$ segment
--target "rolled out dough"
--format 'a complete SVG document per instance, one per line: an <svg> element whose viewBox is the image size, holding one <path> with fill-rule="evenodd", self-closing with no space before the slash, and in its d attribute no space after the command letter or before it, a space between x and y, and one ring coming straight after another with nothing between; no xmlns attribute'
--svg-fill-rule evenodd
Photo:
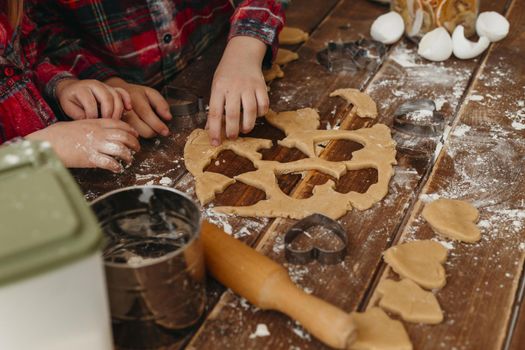
<svg viewBox="0 0 525 350"><path fill-rule="evenodd" d="M392 165L396 164L395 153L395 144L391 137L390 130L387 126L380 124L357 130L317 130L319 123L319 114L309 107L295 111L276 113L271 111L266 117L267 121L284 132L286 137L278 143L285 147L296 147L309 157L286 163L261 159L261 155L257 150L271 147L272 142L268 140L241 138L233 141L227 140L218 147L211 146L206 131L199 129L193 131L186 144L184 152L186 168L195 176L197 197L203 205L212 200L217 192L221 192L231 183L232 179L222 175L203 171L205 167L222 151L227 149L252 161L257 170L238 175L233 180L241 182L266 192L266 198L253 205L237 207L230 206L214 207L215 211L246 216L285 217L300 219L314 213L320 213L335 219L340 217L353 208L365 210L386 196L393 171ZM370 186L365 193L353 192L343 193L337 192L333 180L315 187L311 197L304 199L293 198L282 192L277 182L277 175L316 170L338 179L349 170L356 170L374 167L378 173L378 181ZM351 140L363 144L363 148L353 153L352 159L348 161L332 162L318 157L315 152L315 143L338 139Z"/></svg>
<svg viewBox="0 0 525 350"><path fill-rule="evenodd" d="M424 290L411 280L407 279L403 279L400 281L396 281L389 279L384 279L378 284L377 291L380 295L380 299L379 306L386 310L399 315L406 321L418 323L435 324L442 322L443 318L443 313L437 299L433 293Z"/></svg>
<svg viewBox="0 0 525 350"><path fill-rule="evenodd" d="M385 262L397 273L402 277L410 279L426 289L433 289L442 288L446 283L446 277L445 270L443 266L447 257L447 249L437 242L429 240L419 240L397 245L390 248L383 253Z"/></svg>
<svg viewBox="0 0 525 350"><path fill-rule="evenodd" d="M352 350L411 350L412 346L411 342L402 323L396 320L390 319L386 313L377 307L373 307L362 313L353 313L351 314L356 325L357 331L357 340L348 348Z"/></svg>
<svg viewBox="0 0 525 350"><path fill-rule="evenodd" d="M263 71L263 75L265 80L265 82L269 82L277 78L281 78L284 77L284 73L281 69L279 65L274 63L271 68Z"/></svg>
<svg viewBox="0 0 525 350"><path fill-rule="evenodd" d="M282 45L291 45L300 43L306 41L309 37L308 33L307 33L302 30L298 28L292 27L284 27L280 33L279 36L279 43Z"/></svg>
<svg viewBox="0 0 525 350"><path fill-rule="evenodd" d="M286 64L299 58L299 55L295 52L286 49L280 48L279 48L274 62L275 64L282 65Z"/></svg>
<svg viewBox="0 0 525 350"><path fill-rule="evenodd" d="M353 109L358 116L362 118L376 118L378 113L376 104L367 94L363 93L356 89L348 88L343 89L339 89L334 91L330 94L330 97L341 97L345 99L354 106Z"/></svg>
<svg viewBox="0 0 525 350"><path fill-rule="evenodd" d="M476 224L479 218L479 213L477 209L469 203L465 201L448 199L439 199L427 204L426 204L422 212L422 216L431 226L436 233L447 238L472 243L480 240L481 236L480 230Z"/></svg>

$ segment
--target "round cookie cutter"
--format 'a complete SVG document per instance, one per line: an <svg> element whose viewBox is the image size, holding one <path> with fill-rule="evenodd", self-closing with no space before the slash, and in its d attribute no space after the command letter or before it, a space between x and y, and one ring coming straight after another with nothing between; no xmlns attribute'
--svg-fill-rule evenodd
<svg viewBox="0 0 525 350"><path fill-rule="evenodd" d="M185 130L197 128L202 126L206 120L206 113L203 98L189 91L189 90L167 85L162 90L162 94L168 102L173 119L170 123L178 130Z"/></svg>

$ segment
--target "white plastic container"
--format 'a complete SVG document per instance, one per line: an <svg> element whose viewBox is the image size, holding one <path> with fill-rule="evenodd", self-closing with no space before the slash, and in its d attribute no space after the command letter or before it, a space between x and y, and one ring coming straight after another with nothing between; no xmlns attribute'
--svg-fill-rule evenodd
<svg viewBox="0 0 525 350"><path fill-rule="evenodd" d="M100 252L101 236L97 222L74 181L48 148L40 144L26 142L0 147L0 350L108 350L113 348L107 295L102 257Z"/></svg>

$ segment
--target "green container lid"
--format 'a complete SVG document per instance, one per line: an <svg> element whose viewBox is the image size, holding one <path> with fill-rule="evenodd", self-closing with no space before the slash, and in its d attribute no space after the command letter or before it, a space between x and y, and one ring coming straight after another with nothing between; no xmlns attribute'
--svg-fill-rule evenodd
<svg viewBox="0 0 525 350"><path fill-rule="evenodd" d="M9 145L0 147L0 286L55 269L92 253L100 248L102 237L97 221L74 179L60 162L47 143L22 141Z"/></svg>

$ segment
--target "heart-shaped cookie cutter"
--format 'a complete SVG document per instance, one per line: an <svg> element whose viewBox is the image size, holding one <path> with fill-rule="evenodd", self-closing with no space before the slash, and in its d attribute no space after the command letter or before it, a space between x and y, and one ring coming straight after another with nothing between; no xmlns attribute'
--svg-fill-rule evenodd
<svg viewBox="0 0 525 350"><path fill-rule="evenodd" d="M336 221L321 214L313 214L299 221L287 231L284 237L285 247L285 257L287 261L293 264L306 264L316 259L320 264L336 264L344 260L347 253L348 238L345 229ZM307 230L317 226L323 227L333 233L342 241L342 247L334 249L326 249L313 246L307 249L296 249L291 245L299 235L307 233Z"/></svg>

